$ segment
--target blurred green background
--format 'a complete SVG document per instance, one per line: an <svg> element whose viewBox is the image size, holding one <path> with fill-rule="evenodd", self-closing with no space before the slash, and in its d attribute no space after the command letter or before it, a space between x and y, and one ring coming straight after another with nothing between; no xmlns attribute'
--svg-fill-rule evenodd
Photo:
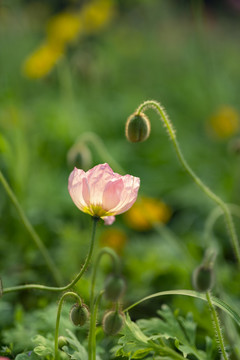
<svg viewBox="0 0 240 360"><path fill-rule="evenodd" d="M126 215L119 215L110 230L101 223L98 229L99 246L109 244L116 248L117 243L128 285L126 304L154 292L168 289L191 288L191 272L200 263L207 246L214 246L218 252L217 265L218 292L231 296L235 305L239 305L239 274L235 271L236 263L223 221L218 221L211 239L204 237L205 221L215 205L201 193L178 163L173 148L157 115L150 109L147 113L151 121L151 136L145 143L129 144L124 135L125 119L146 99L156 99L165 107L176 129L179 142L187 160L194 170L205 183L228 203L240 204L239 130L240 58L240 6L238 0L212 1L107 0L83 1L14 1L0 3L0 168L16 195L29 219L47 247L66 283L77 273L86 255L89 243L91 220L89 216L80 212L72 202L67 189L68 177L74 166L87 170L96 164L108 161L109 154L115 160L110 164L115 172L120 170L115 161L128 173L141 178L140 195L163 201L172 210L167 227L140 229L132 228ZM39 251L32 241L4 189L0 186L0 272L4 287L33 282L53 285L54 281ZM52 294L21 292L3 298L0 312L9 309L9 316L0 326L4 329L1 341L6 342L5 330L12 328L18 307L25 310L40 308L52 302ZM207 320L200 316L205 309L191 300L171 299L171 303L185 311L199 309L194 316L207 329ZM153 315L160 300L150 307L146 303L133 313L135 317ZM92 132L102 140L106 151L98 148L96 140L78 143L85 132ZM88 300L89 272L79 285L79 292ZM107 259L102 265L103 275L110 270L110 264ZM99 289L102 285L103 276L99 275Z"/></svg>

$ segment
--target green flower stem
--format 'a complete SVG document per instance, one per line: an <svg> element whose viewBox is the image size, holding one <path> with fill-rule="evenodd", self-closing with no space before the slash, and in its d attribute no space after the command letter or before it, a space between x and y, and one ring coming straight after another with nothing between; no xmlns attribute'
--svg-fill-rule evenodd
<svg viewBox="0 0 240 360"><path fill-rule="evenodd" d="M56 322L55 335L55 342L54 346L55 356L55 360L59 359L58 358L58 344L59 328L61 311L64 299L68 296L72 296L76 298L78 301L80 305L82 305L82 301L81 299L76 293L72 292L68 292L63 294L59 302L58 307Z"/></svg>
<svg viewBox="0 0 240 360"><path fill-rule="evenodd" d="M98 153L102 159L110 164L114 169L116 171L123 174L125 173L124 169L121 166L111 155L105 146L103 141L102 140L96 133L92 132L86 132L77 140L80 142L88 142L92 144L96 149Z"/></svg>
<svg viewBox="0 0 240 360"><path fill-rule="evenodd" d="M77 276L67 285L63 287L51 287L43 285L33 284L23 285L12 287L8 287L10 288L3 289L3 294L21 290L32 289L44 290L48 291L57 292L66 291L74 286L80 279L86 270L88 266L92 256L94 245L95 240L96 226L99 219L100 218L94 217L93 218L93 224L91 240L90 247L87 257L83 266Z"/></svg>
<svg viewBox="0 0 240 360"><path fill-rule="evenodd" d="M96 360L96 329L97 313L99 304L101 300L102 294L103 296L104 291L101 291L97 297L95 301L94 305L91 311L90 312L90 326L89 333L88 352L88 360Z"/></svg>
<svg viewBox="0 0 240 360"><path fill-rule="evenodd" d="M107 254L108 255L111 257L114 267L115 274L116 273L120 273L121 266L119 258L115 252L115 251L110 248L106 247L105 247L101 249L96 259L95 263L93 267L93 272L91 284L90 301L90 310L91 312L94 301L94 291L95 287L96 279L97 272L100 261L103 255Z"/></svg>
<svg viewBox="0 0 240 360"><path fill-rule="evenodd" d="M218 206L211 211L205 223L204 236L206 240L207 240L212 237L213 233L213 229L214 225L220 216L224 214L223 213L222 209ZM234 215L240 218L240 206L239 206L235 204L227 204L230 211L232 215Z"/></svg>
<svg viewBox="0 0 240 360"><path fill-rule="evenodd" d="M164 291L149 295L149 296L143 298L131 305L124 309L123 312L127 312L136 306L143 302L151 299L157 297L165 296L170 295L180 295L192 297L207 301L206 297L204 293L200 293L192 290L172 290L168 291ZM223 301L215 297L212 297L212 303L216 306L221 309L231 317L233 318L240 328L240 317L236 311L234 310L227 304Z"/></svg>
<svg viewBox="0 0 240 360"><path fill-rule="evenodd" d="M182 165L186 171L194 181L209 198L219 205L223 212L226 220L227 227L238 264L240 267L240 251L239 247L238 240L235 229L231 214L227 205L214 193L207 187L193 171L188 164L185 159L182 153L178 143L174 129L171 122L162 106L158 102L151 100L149 100L140 105L135 113L139 114L145 110L152 107L160 116L163 123L166 128L175 149L177 157Z"/></svg>
<svg viewBox="0 0 240 360"><path fill-rule="evenodd" d="M213 305L211 298L210 292L206 292L206 297L209 307L213 321L216 332L216 335L221 352L223 356L224 360L228 360L228 356L227 356L224 344L224 340L220 325L219 319L218 318L217 313Z"/></svg>
<svg viewBox="0 0 240 360"><path fill-rule="evenodd" d="M13 191L10 187L4 176L0 170L0 180L5 190L15 207L25 227L29 233L36 246L37 246L43 257L44 258L47 265L55 280L58 285L61 285L62 281L62 279L57 268L56 267L50 255L49 254L47 249L39 236L34 229L24 212L22 208Z"/></svg>
<svg viewBox="0 0 240 360"><path fill-rule="evenodd" d="M91 318L90 322L89 339L89 359L95 359L94 355L94 345L91 343L95 340L92 340L95 338L95 334L96 318L94 321L94 315L93 317L95 305L94 304L94 294L96 279L97 272L99 264L103 255L107 254L111 257L114 267L114 272L119 273L121 268L121 264L120 263L119 258L115 252L115 251L110 248L106 247L105 247L100 250L93 267L93 272L91 284L90 299L90 310Z"/></svg>

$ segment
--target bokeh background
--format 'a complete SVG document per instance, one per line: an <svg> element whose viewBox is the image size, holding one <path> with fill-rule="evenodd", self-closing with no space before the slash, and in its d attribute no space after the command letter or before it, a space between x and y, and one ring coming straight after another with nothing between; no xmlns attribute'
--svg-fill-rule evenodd
<svg viewBox="0 0 240 360"><path fill-rule="evenodd" d="M67 189L68 177L74 166L87 170L98 163L108 162L116 172L127 173L142 178L138 204L126 214L118 216L116 221L110 228L99 224L97 247L112 246L121 257L124 275L129 286L123 303L129 304L153 292L181 288L192 289L191 272L202 260L205 250L212 246L218 253L216 265L218 284L216 292L232 298L235 305L239 305L239 273L235 270L236 263L223 221L218 221L211 236L206 236L205 229L206 221L215 204L205 197L179 165L172 146L159 118L151 109L147 113L151 121L151 136L145 143L132 144L126 140L124 132L126 118L146 99L156 99L165 107L176 129L179 142L186 159L202 180L228 203L240 204L240 136L239 132L240 56L240 2L236 0L209 1L143 0L36 1L18 0L8 1L2 0L0 7L0 168L17 197L27 216L48 249L63 278L63 283L67 283L78 271L86 255L90 238L91 218L77 209L72 202ZM0 185L0 273L4 287L27 283L41 283L55 285L52 276L4 189ZM24 326L27 313L51 308L55 316L56 295L26 291L6 296L0 302L1 325L0 342L4 345L14 342L16 353L29 347L23 328L21 342L15 326ZM176 297L167 300L172 306L181 308L183 312L193 311L200 327L211 332L206 308L197 302ZM148 304L144 303L131 313L133 318L154 315L160 303L159 299ZM90 269L77 289L88 302ZM106 258L102 264L98 285L100 290L105 275L111 270L110 261Z"/></svg>

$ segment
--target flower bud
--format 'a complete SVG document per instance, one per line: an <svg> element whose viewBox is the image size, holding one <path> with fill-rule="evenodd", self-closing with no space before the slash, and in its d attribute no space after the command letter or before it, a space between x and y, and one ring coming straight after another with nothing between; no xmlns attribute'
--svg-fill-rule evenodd
<svg viewBox="0 0 240 360"><path fill-rule="evenodd" d="M110 310L112 311L107 312L104 317L103 320L103 328L104 332L108 335L112 335L113 336L117 334L121 329L124 323L124 314L119 312L115 310Z"/></svg>
<svg viewBox="0 0 240 360"><path fill-rule="evenodd" d="M63 336L59 336L58 339L58 348L60 349L64 348L62 347L68 345L68 343L67 339Z"/></svg>
<svg viewBox="0 0 240 360"><path fill-rule="evenodd" d="M150 122L148 118L145 114L141 112L141 113L137 114L137 113L131 115L128 119L126 123L125 132L128 141L133 142L140 142L144 141L149 137L150 131Z"/></svg>
<svg viewBox="0 0 240 360"><path fill-rule="evenodd" d="M70 318L74 325L78 326L83 326L87 321L89 317L89 311L86 305L84 303L83 305L75 304L71 309L70 314Z"/></svg>
<svg viewBox="0 0 240 360"><path fill-rule="evenodd" d="M123 278L119 275L115 274L112 274L108 276L105 282L104 290L104 295L107 300L114 302L118 301L124 293L126 288L126 284Z"/></svg>
<svg viewBox="0 0 240 360"><path fill-rule="evenodd" d="M192 279L193 285L193 286L197 291L204 292L211 290L214 284L214 274L212 266L203 265L203 264L199 266L194 270Z"/></svg>
<svg viewBox="0 0 240 360"><path fill-rule="evenodd" d="M90 168L92 163L92 155L88 147L83 143L79 142L72 146L68 152L67 157L67 161L69 166L72 167L77 167L84 170Z"/></svg>

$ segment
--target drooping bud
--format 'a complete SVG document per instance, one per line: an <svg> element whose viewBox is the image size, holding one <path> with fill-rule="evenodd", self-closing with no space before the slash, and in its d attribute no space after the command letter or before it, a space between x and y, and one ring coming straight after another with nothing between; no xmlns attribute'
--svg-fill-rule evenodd
<svg viewBox="0 0 240 360"><path fill-rule="evenodd" d="M86 305L84 304L82 305L78 304L74 304L70 311L70 318L74 325L79 326L83 326L87 321L89 317L89 311Z"/></svg>
<svg viewBox="0 0 240 360"><path fill-rule="evenodd" d="M106 334L114 336L115 335L120 331L123 326L124 322L124 314L119 312L115 310L110 310L112 311L107 312L104 317L103 320L103 329Z"/></svg>
<svg viewBox="0 0 240 360"><path fill-rule="evenodd" d="M60 349L64 348L62 347L68 345L68 343L67 339L63 336L59 336L58 339L58 348Z"/></svg>
<svg viewBox="0 0 240 360"><path fill-rule="evenodd" d="M144 113L140 112L139 114L137 113L132 114L128 119L126 123L125 130L125 134L129 142L142 142L146 140L149 136L150 132L150 128L151 128L149 119L148 118Z"/></svg>
<svg viewBox="0 0 240 360"><path fill-rule="evenodd" d="M208 266L204 264L202 264L199 266L194 270L192 280L193 286L197 291L202 292L206 292L212 289L212 288L214 284L214 274L212 266Z"/></svg>
<svg viewBox="0 0 240 360"><path fill-rule="evenodd" d="M92 164L92 155L88 147L82 142L78 142L72 146L68 152L67 157L67 161L69 166L72 167L76 167L85 170L90 168Z"/></svg>
<svg viewBox="0 0 240 360"><path fill-rule="evenodd" d="M108 276L105 282L104 290L104 295L107 300L114 302L118 301L122 296L124 293L126 289L126 284L124 279L120 275L116 274L112 274Z"/></svg>

